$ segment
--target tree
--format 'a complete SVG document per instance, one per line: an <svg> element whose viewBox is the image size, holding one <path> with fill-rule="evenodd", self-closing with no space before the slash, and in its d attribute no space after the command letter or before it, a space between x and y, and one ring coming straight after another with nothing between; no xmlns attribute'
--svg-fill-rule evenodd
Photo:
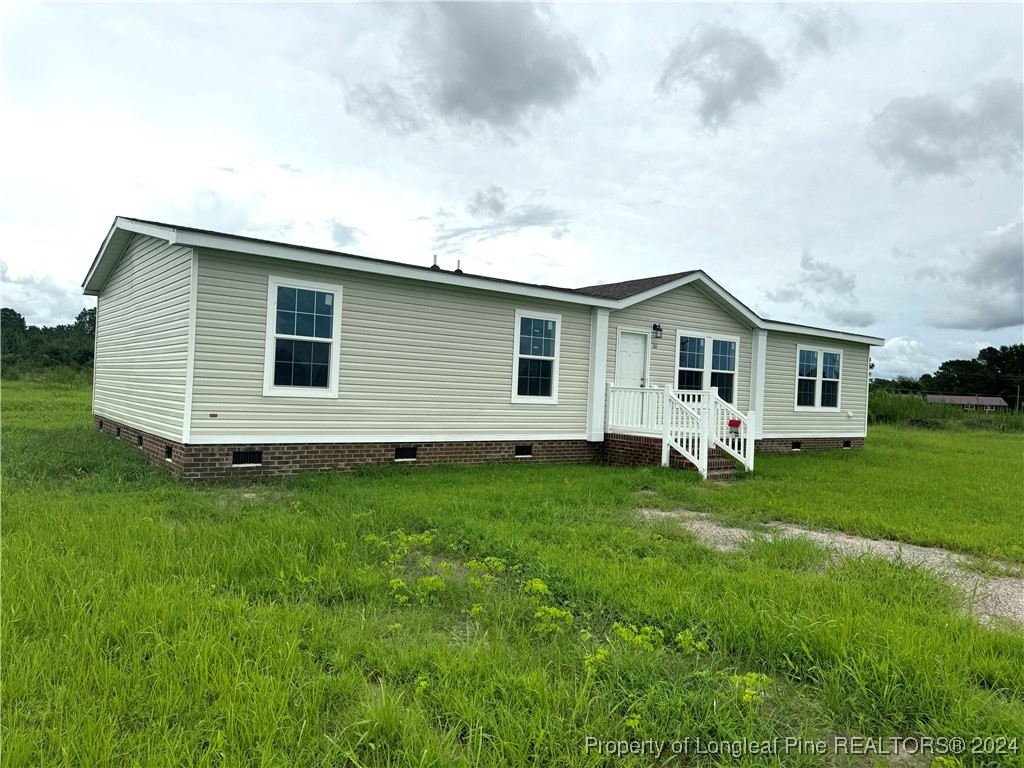
<svg viewBox="0 0 1024 768"><path fill-rule="evenodd" d="M13 308L1 308L0 313L0 350L4 376L15 376L53 367L88 368L92 365L94 354L95 320L96 314L95 309L83 309L72 324L43 327L27 325L24 317Z"/></svg>
<svg viewBox="0 0 1024 768"><path fill-rule="evenodd" d="M15 354L23 347L27 329L25 318L18 312L10 308L5 307L0 310L0 354L4 355Z"/></svg>
<svg viewBox="0 0 1024 768"><path fill-rule="evenodd" d="M942 363L934 374L933 384L938 391L949 394L979 394L988 378L988 372L984 363L976 360L952 360Z"/></svg>
<svg viewBox="0 0 1024 768"><path fill-rule="evenodd" d="M983 393L1002 397L1008 402L1013 402L1017 409L1021 406L1017 401L1020 389L1024 382L1024 344L1003 345L999 348L987 347L979 352L978 359L986 366L992 386Z"/></svg>
<svg viewBox="0 0 1024 768"><path fill-rule="evenodd" d="M96 320L96 308L85 308L77 316L73 327L78 332L89 338L94 338L95 334Z"/></svg>

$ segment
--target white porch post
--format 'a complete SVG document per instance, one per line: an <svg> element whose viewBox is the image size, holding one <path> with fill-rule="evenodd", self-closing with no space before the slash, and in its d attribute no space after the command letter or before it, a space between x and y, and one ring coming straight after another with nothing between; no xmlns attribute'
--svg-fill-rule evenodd
<svg viewBox="0 0 1024 768"><path fill-rule="evenodd" d="M765 374L767 350L767 331L762 329L755 329L753 333L753 342L751 368L750 401L750 410L757 414L752 426L752 439L760 439L763 433L763 423L765 384Z"/></svg>
<svg viewBox="0 0 1024 768"><path fill-rule="evenodd" d="M672 392L672 388L671 384L666 384L663 389L662 426L662 467L670 467L670 450L669 441L671 433L670 429L672 416L671 400Z"/></svg>
<svg viewBox="0 0 1024 768"><path fill-rule="evenodd" d="M588 390L587 441L600 442L604 440L606 396L608 333L610 311L606 308L593 307L592 312L591 327L589 382Z"/></svg>
<svg viewBox="0 0 1024 768"><path fill-rule="evenodd" d="M755 426L757 422L758 413L754 411L749 411L747 415L746 437L744 445L744 462L748 471L752 470L754 465L755 439Z"/></svg>
<svg viewBox="0 0 1024 768"><path fill-rule="evenodd" d="M703 477L706 478L708 474L708 467L709 445L712 438L712 413L713 401L709 400L709 407L704 408L699 412L700 422L700 434L698 450L698 469Z"/></svg>

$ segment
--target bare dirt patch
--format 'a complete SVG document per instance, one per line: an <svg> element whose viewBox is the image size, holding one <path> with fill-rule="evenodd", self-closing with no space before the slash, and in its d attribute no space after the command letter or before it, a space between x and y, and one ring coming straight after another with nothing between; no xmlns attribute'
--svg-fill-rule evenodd
<svg viewBox="0 0 1024 768"><path fill-rule="evenodd" d="M784 523L768 523L764 532L722 525L707 514L684 510L669 511L643 509L639 512L646 517L676 519L695 534L706 545L721 551L738 550L746 540L759 537L802 537L843 557L870 555L882 557L890 561L923 567L935 573L964 593L966 609L983 622L990 622L997 617L1024 624L1024 576L1014 575L993 575L979 572L972 558L940 548L927 547L888 540L877 540L834 531L819 531ZM990 564L995 570L1010 574L1015 572L1011 565L995 562Z"/></svg>

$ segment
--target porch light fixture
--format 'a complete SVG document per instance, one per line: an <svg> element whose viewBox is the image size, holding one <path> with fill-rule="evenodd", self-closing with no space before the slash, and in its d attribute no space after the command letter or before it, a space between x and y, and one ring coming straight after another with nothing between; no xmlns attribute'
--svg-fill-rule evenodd
<svg viewBox="0 0 1024 768"><path fill-rule="evenodd" d="M661 339L663 336L663 331L661 325L655 322L652 327L653 335L654 339Z"/></svg>

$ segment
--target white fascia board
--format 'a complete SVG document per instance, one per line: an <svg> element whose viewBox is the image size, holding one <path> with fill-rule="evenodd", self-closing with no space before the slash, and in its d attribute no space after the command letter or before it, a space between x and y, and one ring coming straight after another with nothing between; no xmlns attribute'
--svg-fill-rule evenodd
<svg viewBox="0 0 1024 768"><path fill-rule="evenodd" d="M84 295L97 296L121 256L129 238L121 236L127 233L146 235L165 240L172 244L176 242L176 232L172 228L153 225L117 217L111 227L91 265L86 277L82 284Z"/></svg>
<svg viewBox="0 0 1024 768"><path fill-rule="evenodd" d="M312 264L355 271L449 285L525 297L543 299L565 303L614 308L617 302L539 287L512 283L507 284L485 279L442 271L435 272L420 268L398 264L350 258L340 254L324 254L286 245L234 240L232 237L177 231L177 243L207 249L240 253Z"/></svg>
<svg viewBox="0 0 1024 768"><path fill-rule="evenodd" d="M115 221L115 226L135 233L166 240L172 245L176 242L177 230L172 227L168 227L119 217Z"/></svg>
<svg viewBox="0 0 1024 768"><path fill-rule="evenodd" d="M191 436L189 445L259 445L282 444L337 444L360 443L395 443L408 444L442 442L490 442L501 441L526 443L532 441L582 441L587 439L587 432L564 434L467 434L463 433L410 435L278 435L238 434Z"/></svg>
<svg viewBox="0 0 1024 768"><path fill-rule="evenodd" d="M763 321L762 326L767 330L818 337L864 344L872 346L882 346L885 342L884 338L875 337L800 325L773 321Z"/></svg>

